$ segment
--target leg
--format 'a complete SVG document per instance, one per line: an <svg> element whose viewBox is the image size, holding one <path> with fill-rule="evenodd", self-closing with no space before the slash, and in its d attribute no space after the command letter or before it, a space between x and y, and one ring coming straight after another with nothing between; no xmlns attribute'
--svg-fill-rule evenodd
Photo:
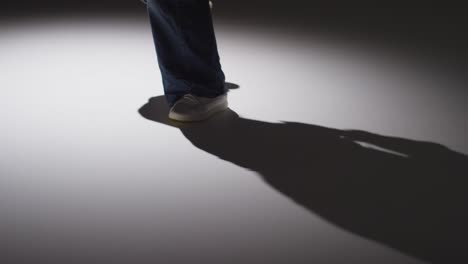
<svg viewBox="0 0 468 264"><path fill-rule="evenodd" d="M167 101L171 106L185 94L190 93L200 96L212 98L226 93L225 82L225 76L221 68L210 8L208 0L148 0L148 12L153 33L160 71L162 75L164 90Z"/></svg>

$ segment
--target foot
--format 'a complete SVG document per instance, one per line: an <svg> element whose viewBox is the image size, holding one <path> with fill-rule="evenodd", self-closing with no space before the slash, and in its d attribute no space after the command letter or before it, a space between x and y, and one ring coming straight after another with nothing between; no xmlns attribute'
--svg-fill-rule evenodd
<svg viewBox="0 0 468 264"><path fill-rule="evenodd" d="M200 121L207 119L213 115L219 112L226 110L228 108L227 93L214 98L200 97L189 93L185 95L174 104L170 109L169 114L169 118L175 120L183 122L187 122Z"/></svg>

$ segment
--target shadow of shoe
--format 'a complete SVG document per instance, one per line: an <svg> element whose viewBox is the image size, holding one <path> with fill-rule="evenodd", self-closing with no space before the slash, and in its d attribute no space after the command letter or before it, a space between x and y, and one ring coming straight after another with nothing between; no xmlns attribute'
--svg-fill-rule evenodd
<svg viewBox="0 0 468 264"><path fill-rule="evenodd" d="M206 122L191 124L178 124L166 119L168 109L163 97L155 97L140 109L140 114L150 120L178 128L193 145L222 159L256 172L272 187L293 201L337 226L353 233L384 244L401 252L432 263L468 263L468 230L466 224L468 220L468 195L466 191L468 171L468 157L438 144L384 136L356 130L341 130L294 122L270 123L242 118L230 109Z"/></svg>
<svg viewBox="0 0 468 264"><path fill-rule="evenodd" d="M239 85L234 83L226 82L225 85L225 87L229 90L239 89L240 87Z"/></svg>

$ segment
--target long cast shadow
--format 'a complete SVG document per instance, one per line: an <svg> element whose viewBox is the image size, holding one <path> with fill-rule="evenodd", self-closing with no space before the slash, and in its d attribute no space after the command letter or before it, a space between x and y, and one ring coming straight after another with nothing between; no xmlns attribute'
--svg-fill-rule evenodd
<svg viewBox="0 0 468 264"><path fill-rule="evenodd" d="M163 96L151 98L139 111L142 116L150 120L175 127L195 146L222 159L256 172L272 187L298 204L338 226L359 235L386 245L407 254L432 263L468 263L467 195L468 157L438 144L384 136L356 130L341 130L294 122L270 123L242 118L230 109L204 122L198 123L181 123L167 119L168 107Z"/></svg>

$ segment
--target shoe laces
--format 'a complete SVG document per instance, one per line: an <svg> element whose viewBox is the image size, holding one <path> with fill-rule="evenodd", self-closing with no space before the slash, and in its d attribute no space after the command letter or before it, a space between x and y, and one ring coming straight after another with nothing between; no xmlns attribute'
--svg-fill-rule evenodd
<svg viewBox="0 0 468 264"><path fill-rule="evenodd" d="M182 97L185 99L192 102L197 103L201 103L200 101L195 95L191 94L186 94Z"/></svg>

